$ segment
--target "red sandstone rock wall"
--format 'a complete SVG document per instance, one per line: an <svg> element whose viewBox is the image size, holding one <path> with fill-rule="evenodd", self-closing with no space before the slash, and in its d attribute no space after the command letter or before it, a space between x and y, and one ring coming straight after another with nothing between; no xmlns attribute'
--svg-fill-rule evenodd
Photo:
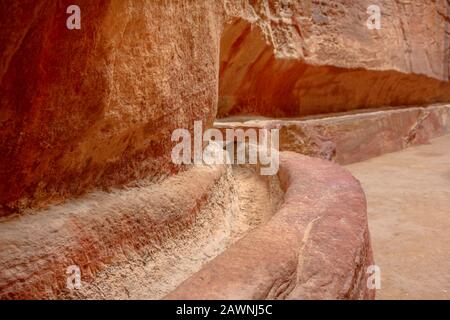
<svg viewBox="0 0 450 320"><path fill-rule="evenodd" d="M81 9L81 30L67 30L66 25L66 9L74 1L32 0L2 0L0 7L0 215L32 206L40 206L82 193L92 187L106 187L125 184L135 179L162 175L172 172L170 156L172 130L179 127L188 127L194 119L211 123L216 113L217 97L218 55L220 26L215 2L207 0L189 1L83 0L75 1Z"/></svg>
<svg viewBox="0 0 450 320"><path fill-rule="evenodd" d="M256 114L281 117L347 110L388 105L394 106L450 101L449 70L449 28L450 6L448 1L434 1L422 0L405 2L395 0L383 1L361 0L299 1L248 1L229 2L226 12L235 17L226 24L221 44L221 56L219 117L240 114ZM381 7L381 30L368 30L366 23L368 18L367 7L375 3Z"/></svg>
<svg viewBox="0 0 450 320"><path fill-rule="evenodd" d="M448 77L448 1L382 1L382 30L367 30L367 6L378 1L360 0L302 1L224 0L220 1L198 0L122 0L76 1L82 10L82 30L66 29L66 9L72 1L32 0L5 0L0 2L0 178L0 216L30 207L41 207L75 196L93 188L125 185L137 179L158 177L175 171L170 162L170 134L173 128L191 126L194 120L205 120L206 126L211 123L219 107L218 116L247 113L275 116L290 116L386 105L414 104L450 100L450 88L445 81Z"/></svg>

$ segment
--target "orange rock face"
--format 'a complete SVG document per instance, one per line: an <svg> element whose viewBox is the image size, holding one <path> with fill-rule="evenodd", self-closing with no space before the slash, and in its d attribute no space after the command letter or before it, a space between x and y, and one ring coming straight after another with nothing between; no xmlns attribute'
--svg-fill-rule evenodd
<svg viewBox="0 0 450 320"><path fill-rule="evenodd" d="M0 160L0 215L59 202L92 189L128 185L139 179L154 179L177 171L170 161L171 133L177 127L192 127L194 120L203 120L207 128L214 118L244 113L272 116L292 116L388 105L408 105L450 100L448 41L448 2L415 1L408 3L394 0L384 1L381 7L381 30L369 30L366 25L368 7L372 1L338 0L317 3L310 1L201 0L183 1L80 0L76 3L81 9L81 30L68 30L66 25L68 1L25 0L21 1L3 1L0 7Z"/></svg>
<svg viewBox="0 0 450 320"><path fill-rule="evenodd" d="M133 1L111 0L94 1L84 0L76 1L81 10L81 30L69 30L66 26L68 1L3 1L0 5L0 177L0 215L30 207L37 207L82 193L92 187L107 187L126 184L136 179L163 175L175 171L170 162L171 130L181 127L189 127L194 120L202 120L210 124L215 115L217 95L219 28L214 2L208 1L196 1L189 5L181 1Z"/></svg>
<svg viewBox="0 0 450 320"><path fill-rule="evenodd" d="M369 16L366 9L374 2L367 0L331 0L319 4L308 1L247 1L241 5L229 6L229 13L236 17L225 26L221 44L221 55L219 117L240 114L254 114L280 117L332 112L387 105L391 106L421 104L450 100L450 87L448 83L449 67L449 23L450 9L447 1L433 2L424 0L407 2L391 0L381 3L381 29L369 30L366 23Z"/></svg>
<svg viewBox="0 0 450 320"><path fill-rule="evenodd" d="M66 24L71 0L0 0L0 298L56 298L65 293L67 265L80 265L85 281L92 281L108 267L150 252L165 251L173 261L193 258L175 254L184 250L169 240L199 234L198 251L212 262L199 262L169 284L179 286L168 298L373 299L375 293L367 287L367 269L373 262L367 219L365 195L358 181L335 163L296 154L303 153L344 164L354 162L428 141L433 137L450 132L450 114L448 104L430 107L431 103L450 101L449 69L450 5L448 1L386 0L381 2L381 29L367 28L371 0L220 0L77 0L81 13L81 29L69 29ZM184 172L171 162L172 132L179 128L193 129L194 121L201 120L203 128L212 127L214 119L235 115L254 115L281 118L382 107L385 112L349 113L340 117L297 119L257 119L244 125L224 120L221 129L229 126L280 129L281 159L279 178L283 190L272 194L273 181L258 181L250 172L234 172L225 167L203 172L198 167ZM238 220L236 233L244 238L228 243L234 233L230 220ZM275 215L251 217L264 206ZM423 104L423 108L383 108ZM227 236L217 235L214 248L211 235L218 230ZM260 193L250 191L256 180ZM201 219L205 212L218 219ZM176 251L161 249L165 243ZM68 200L64 205L47 208Z"/></svg>

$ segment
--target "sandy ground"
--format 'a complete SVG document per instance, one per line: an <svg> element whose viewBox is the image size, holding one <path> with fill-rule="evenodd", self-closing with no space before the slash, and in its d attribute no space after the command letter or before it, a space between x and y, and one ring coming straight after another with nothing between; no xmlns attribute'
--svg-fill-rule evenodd
<svg viewBox="0 0 450 320"><path fill-rule="evenodd" d="M214 190L206 206L201 209L193 226L180 234L173 234L158 248L150 255L144 256L136 254L125 262L114 264L107 267L97 275L94 282L82 282L82 287L71 295L63 294L60 299L161 299L194 273L200 270L203 265L224 251L233 243L240 239L249 231L269 219L281 204L283 195L277 179L264 177L256 173L254 168L249 168L236 166L229 169L226 176L222 178Z"/></svg>
<svg viewBox="0 0 450 320"><path fill-rule="evenodd" d="M376 264L381 268L381 288L377 293L377 299L450 299L450 135L432 140L431 144L411 148L347 166L347 167L361 182L367 195L369 223Z"/></svg>

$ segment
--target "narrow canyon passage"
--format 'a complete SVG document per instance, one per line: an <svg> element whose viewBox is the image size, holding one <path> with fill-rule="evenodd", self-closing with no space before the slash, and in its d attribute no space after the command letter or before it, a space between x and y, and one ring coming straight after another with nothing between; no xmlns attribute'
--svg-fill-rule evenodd
<svg viewBox="0 0 450 320"><path fill-rule="evenodd" d="M307 300L374 300L376 291L370 283L374 262L381 267L382 286L377 298L450 298L450 234L450 0L324 0L146 0L56 1L48 0L0 1L0 299L46 299Z"/></svg>
<svg viewBox="0 0 450 320"><path fill-rule="evenodd" d="M369 223L375 262L381 269L381 289L377 291L377 299L450 299L450 202L450 134L433 140L430 144L410 148L347 166L351 173L361 181L367 197Z"/></svg>

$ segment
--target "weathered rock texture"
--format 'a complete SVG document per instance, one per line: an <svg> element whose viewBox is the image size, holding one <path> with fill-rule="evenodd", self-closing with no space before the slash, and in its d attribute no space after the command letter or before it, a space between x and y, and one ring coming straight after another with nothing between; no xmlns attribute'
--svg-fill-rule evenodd
<svg viewBox="0 0 450 320"><path fill-rule="evenodd" d="M136 252L142 255L149 254L160 249L164 242L190 228L196 220L200 210L209 200L216 186L225 173L225 167L203 168L199 167L186 171L157 184L109 193L92 194L88 197L43 211L34 215L22 215L16 219L1 221L0 226L0 299L54 299L66 289L67 267L75 265L80 267L83 281L92 281L96 274L110 263L127 260ZM221 189L222 199L226 198L227 190ZM195 181L195 189L191 182Z"/></svg>
<svg viewBox="0 0 450 320"><path fill-rule="evenodd" d="M192 226L201 207L206 204L224 174L223 168L182 172L170 160L172 130L183 127L192 128L194 120L202 120L204 128L211 126L219 108L219 116L244 112L275 115L308 114L393 103L416 103L448 99L445 48L445 6L437 2L404 5L392 0L386 3L386 16L399 12L401 17L385 22L383 31L368 31L365 27L367 1L301 2L297 1L121 0L77 0L82 15L81 30L68 30L66 8L73 3L67 0L5 0L0 5L0 216L29 209L47 209L33 213L0 217L0 298L56 298L65 286L67 265L77 264L89 280L120 258L127 262L135 252L153 253L166 240ZM283 156L281 176L288 198L275 218L238 243L180 288L174 296L192 298L372 298L374 293L367 291L365 267L372 263L364 195L357 181L335 164L290 153ZM89 196L50 208L45 207L94 190ZM198 296L182 293L189 283L195 286ZM221 282L213 282L217 269L223 271ZM419 16L425 21L419 27L412 22ZM222 200L216 213L231 204ZM158 184L154 181L179 172ZM111 189L118 186L130 187L123 190Z"/></svg>
<svg viewBox="0 0 450 320"><path fill-rule="evenodd" d="M215 127L224 131L228 128L239 129L279 129L280 141L280 151L291 151L328 160L333 160L340 164L347 164L361 161L387 153L397 151L415 145L428 143L430 139L450 133L450 105L437 105L424 108L419 107L396 109L387 109L376 111L367 110L361 113L352 113L326 116L322 118L300 119L261 119L257 120L231 119L227 121L219 121L215 123Z"/></svg>
<svg viewBox="0 0 450 320"><path fill-rule="evenodd" d="M449 29L450 5L448 1L433 1L423 0L413 1L332 0L328 1L253 1L229 2L228 11L235 19L226 24L222 37L221 50L219 117L238 114L256 114L270 116L289 116L348 110L359 108L419 104L450 100L449 71ZM367 8L374 4L380 4L382 17L380 30L368 30L366 23L368 17Z"/></svg>
<svg viewBox="0 0 450 320"><path fill-rule="evenodd" d="M218 116L243 113L277 116L301 115L384 105L401 105L450 100L448 77L448 1L382 1L382 30L367 30L367 10L373 0L289 1L224 0L220 1L196 0L144 1L124 0L78 1L82 15L82 30L68 30L66 9L72 1L30 0L17 1L8 0L0 2L0 170L0 216L32 207L37 208L81 194L91 189L126 185L143 178L152 179L178 171L170 162L170 133L177 127L191 127L194 120L204 120L204 128L212 123L218 106Z"/></svg>
<svg viewBox="0 0 450 320"><path fill-rule="evenodd" d="M203 268L166 297L166 299L368 299L374 297L375 291L367 288L367 267L373 263L366 212L366 200L359 182L346 170L331 162L311 158L290 152L285 152L281 154L280 173L280 180L285 190L284 202L281 208L267 224L261 226L233 245L222 254L207 264Z"/></svg>
<svg viewBox="0 0 450 320"><path fill-rule="evenodd" d="M0 178L0 215L32 206L36 207L82 193L92 187L106 187L126 184L137 179L164 175L176 170L170 162L171 132L176 128L193 126L193 120L203 120L206 125L211 123L216 113L217 97L218 55L220 30L215 2L207 0L189 1L81 0L76 2L81 9L81 30L67 30L66 25L66 9L74 1L32 0L17 1L7 0L0 3Z"/></svg>
<svg viewBox="0 0 450 320"><path fill-rule="evenodd" d="M306 157L293 153L282 153L279 178L285 193L281 208L274 209L274 216L263 217L261 208L255 212L250 212L245 196L255 205L259 196L278 198L273 194L255 194L259 185L248 185L250 193L239 189L239 195L233 200L233 178L225 167L196 167L158 184L108 194L100 193L32 215L25 215L9 220L4 218L0 225L0 299L36 299L66 297L67 266L75 265L81 268L84 298L102 298L102 291L84 290L109 265L119 265L133 261L137 264L130 270L125 268L117 277L122 278L121 273L152 284L143 287L152 292L169 288L174 284L158 284L155 276L134 274L134 269L140 269L147 256L153 265L158 263L158 253L165 252L172 257L179 255L180 243L175 246L166 245L175 239L204 238L196 251L206 253L207 262L231 245L227 250L169 296L177 298L292 299L342 299L373 298L374 292L367 289L367 266L373 263L366 213L366 204L364 194L358 182L344 169L330 162ZM242 233L241 221L246 215L256 229L248 234ZM206 258L194 255L192 270L197 271ZM108 283L120 294L120 281L115 284ZM177 261L175 271L183 267L183 261ZM113 268L105 282L115 278ZM210 218L204 211L211 203ZM175 279L175 287L186 278ZM140 296L148 297L152 293L142 292ZM234 241L245 235L243 239L232 245ZM269 202L261 201L265 206L270 206Z"/></svg>

